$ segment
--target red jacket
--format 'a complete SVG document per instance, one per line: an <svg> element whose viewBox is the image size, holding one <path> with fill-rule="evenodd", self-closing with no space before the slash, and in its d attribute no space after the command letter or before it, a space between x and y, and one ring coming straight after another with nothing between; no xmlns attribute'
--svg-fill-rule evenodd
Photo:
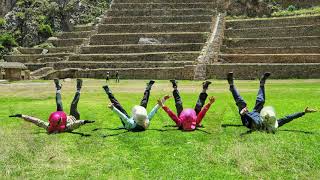
<svg viewBox="0 0 320 180"><path fill-rule="evenodd" d="M163 106L163 108L170 117L176 124L177 126L182 128L184 130L193 130L197 127L195 126L199 126L206 113L209 109L211 105L209 102L205 107L202 108L202 109L197 116L195 110L191 109L186 109L181 112L179 117L168 108L169 107Z"/></svg>

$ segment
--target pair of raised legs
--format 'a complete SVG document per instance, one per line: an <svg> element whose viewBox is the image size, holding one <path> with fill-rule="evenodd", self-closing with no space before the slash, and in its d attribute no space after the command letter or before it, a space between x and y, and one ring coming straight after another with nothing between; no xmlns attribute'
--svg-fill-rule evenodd
<svg viewBox="0 0 320 180"><path fill-rule="evenodd" d="M80 118L80 113L78 111L77 106L80 99L80 93L82 86L82 81L81 79L77 79L77 84L76 89L77 89L74 97L71 104L70 111L70 115L74 116L78 121ZM61 90L62 86L59 81L58 79L54 79L54 81L56 88L56 99L57 111L63 111L62 99L61 94Z"/></svg>
<svg viewBox="0 0 320 180"><path fill-rule="evenodd" d="M206 91L211 83L210 81L206 81L204 82L203 83L203 89L199 96L199 97L194 108L195 111L197 116L203 107L208 96L208 95L206 92ZM170 81L172 84L174 91L173 89L173 94L175 101L175 103L177 114L179 117L180 115L183 110L183 105L181 97L179 93L177 85L177 81L175 80L170 80Z"/></svg>

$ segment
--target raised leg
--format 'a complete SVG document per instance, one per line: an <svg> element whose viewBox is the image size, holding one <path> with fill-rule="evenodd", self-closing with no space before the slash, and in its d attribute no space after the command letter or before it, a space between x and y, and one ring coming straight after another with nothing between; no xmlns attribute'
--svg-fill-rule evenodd
<svg viewBox="0 0 320 180"><path fill-rule="evenodd" d="M70 115L74 116L78 121L80 118L80 113L78 111L77 107L80 97L80 93L82 85L82 81L81 79L77 79L77 90L74 97L73 102L72 100L70 111Z"/></svg>
<svg viewBox="0 0 320 180"><path fill-rule="evenodd" d="M148 84L147 82L147 86L145 90L144 95L141 101L140 105L143 107L147 108L148 103L151 89L152 85L156 82L152 80L150 80Z"/></svg>
<svg viewBox="0 0 320 180"><path fill-rule="evenodd" d="M267 79L271 74L272 73L266 72L260 79L260 86L257 97L256 102L254 109L255 111L260 112L262 109L265 103L265 83Z"/></svg>
<svg viewBox="0 0 320 180"><path fill-rule="evenodd" d="M108 96L109 99L114 106L115 107L124 114L128 117L129 117L128 113L127 113L118 101L114 96L111 91L108 87L107 85L103 87L105 91Z"/></svg>
<svg viewBox="0 0 320 180"><path fill-rule="evenodd" d="M62 87L58 79L54 79L54 81L56 88L56 99L57 111L63 111L62 99L61 94L61 87Z"/></svg>
<svg viewBox="0 0 320 180"><path fill-rule="evenodd" d="M177 115L180 116L180 115L183 110L183 105L182 100L180 96L179 92L177 88L177 81L175 80L170 80L170 81L172 84L174 89L173 91L173 95L175 100L175 104L177 112Z"/></svg>
<svg viewBox="0 0 320 180"><path fill-rule="evenodd" d="M208 94L206 92L208 88L208 87L211 83L210 81L207 81L203 82L203 89L201 93L200 94L195 107L194 109L197 115L198 115L204 105L206 100L208 96Z"/></svg>

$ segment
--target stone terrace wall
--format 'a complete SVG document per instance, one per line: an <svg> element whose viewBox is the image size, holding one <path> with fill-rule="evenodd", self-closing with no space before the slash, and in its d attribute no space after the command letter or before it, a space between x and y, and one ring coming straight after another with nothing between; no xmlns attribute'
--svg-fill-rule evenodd
<svg viewBox="0 0 320 180"><path fill-rule="evenodd" d="M115 72L119 70L120 79L184 79L191 80L193 79L194 71L195 66L189 65L184 67L168 68L160 68L156 69L146 68L136 69L138 68L124 69L126 70L120 69L85 69L87 70L79 69L67 69L56 71L45 76L44 79L49 79L58 78L62 79L67 78L94 78L101 79L105 79L108 71L113 79L114 78Z"/></svg>
<svg viewBox="0 0 320 180"><path fill-rule="evenodd" d="M263 73L268 71L272 73L272 78L277 79L283 79L316 78L320 78L320 63L313 63L315 64L309 63L311 64L225 64L207 65L207 78L210 79L214 78L215 79L225 79L228 72L233 71L238 79L257 79Z"/></svg>
<svg viewBox="0 0 320 180"><path fill-rule="evenodd" d="M305 7L320 6L320 1L318 0L278 0L277 2L282 5L282 7L286 8L291 5L293 5L297 7Z"/></svg>

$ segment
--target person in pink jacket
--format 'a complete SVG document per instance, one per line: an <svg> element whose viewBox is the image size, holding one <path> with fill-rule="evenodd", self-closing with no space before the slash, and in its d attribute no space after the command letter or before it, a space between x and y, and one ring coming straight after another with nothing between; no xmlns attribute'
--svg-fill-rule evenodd
<svg viewBox="0 0 320 180"><path fill-rule="evenodd" d="M206 99L208 95L207 95L206 91L211 83L210 81L205 81L203 84L203 91L200 93L199 98L194 109L183 109L182 101L177 88L177 81L175 80L170 80L172 84L174 89L173 94L175 101L178 116L167 107L165 106L161 100L158 100L158 103L170 117L176 124L179 128L180 129L187 131L191 131L196 129L198 127L202 127L201 122L204 117L206 113L209 109L211 105L215 102L215 98L211 97L208 104L204 106Z"/></svg>

